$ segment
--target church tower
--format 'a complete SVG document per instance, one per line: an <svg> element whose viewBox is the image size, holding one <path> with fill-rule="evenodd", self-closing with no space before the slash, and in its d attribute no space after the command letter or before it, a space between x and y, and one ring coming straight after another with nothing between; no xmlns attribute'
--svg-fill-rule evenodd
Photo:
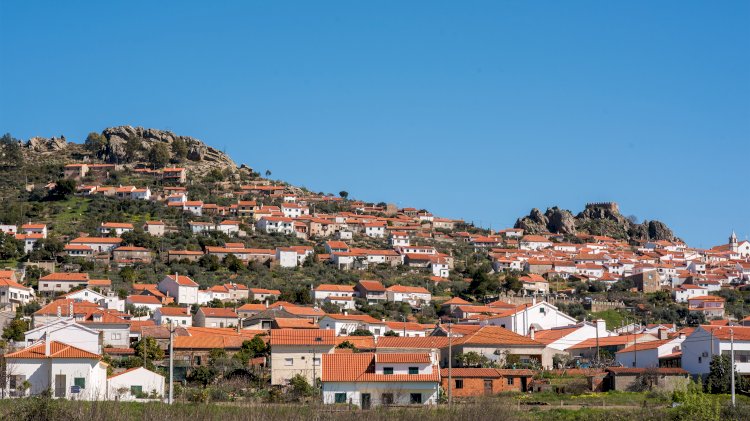
<svg viewBox="0 0 750 421"><path fill-rule="evenodd" d="M729 238L729 248L731 252L738 252L738 243L736 233L735 234L734 230Z"/></svg>

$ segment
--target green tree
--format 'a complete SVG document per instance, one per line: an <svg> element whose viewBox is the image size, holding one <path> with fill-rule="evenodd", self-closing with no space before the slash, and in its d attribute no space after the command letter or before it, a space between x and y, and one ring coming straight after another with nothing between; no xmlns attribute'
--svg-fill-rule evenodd
<svg viewBox="0 0 750 421"><path fill-rule="evenodd" d="M94 132L88 133L88 135L83 145L91 152L100 153L106 148L107 144L107 139L101 134Z"/></svg>
<svg viewBox="0 0 750 421"><path fill-rule="evenodd" d="M346 200L348 198L349 194L347 191L340 191L339 194L340 197Z"/></svg>
<svg viewBox="0 0 750 421"><path fill-rule="evenodd" d="M348 337L349 336L373 336L373 333L369 330L361 328L359 328L349 333Z"/></svg>
<svg viewBox="0 0 750 421"><path fill-rule="evenodd" d="M344 341L335 347L338 349L348 349L355 350L357 349L355 345L349 341Z"/></svg>
<svg viewBox="0 0 750 421"><path fill-rule="evenodd" d="M217 374L215 370L206 366L199 366L191 371L187 377L188 380L194 382L198 382L204 387L213 382Z"/></svg>
<svg viewBox="0 0 750 421"><path fill-rule="evenodd" d="M55 187L49 191L48 197L52 200L64 200L76 193L77 184L76 180L72 179L60 179L55 183Z"/></svg>
<svg viewBox="0 0 750 421"><path fill-rule="evenodd" d="M134 348L136 352L136 356L140 358L146 357L147 363L146 368L153 369L154 367L153 362L161 360L164 358L164 351L159 346L155 338L147 336L135 343Z"/></svg>
<svg viewBox="0 0 750 421"><path fill-rule="evenodd" d="M225 267L229 270L236 273L242 271L245 267L242 261L233 254L230 253L224 258L223 263Z"/></svg>
<svg viewBox="0 0 750 421"><path fill-rule="evenodd" d="M710 372L706 380L706 389L711 393L720 393L722 394L731 393L731 371L732 369L729 355L714 355L711 360L710 365ZM735 371L735 391L738 392L744 389L745 383L742 377Z"/></svg>
<svg viewBox="0 0 750 421"><path fill-rule="evenodd" d="M235 359L239 361L244 365L247 365L252 358L267 357L270 353L270 349L263 339L261 335L257 335L251 340L243 341L241 348L233 357Z"/></svg>
<svg viewBox="0 0 750 421"><path fill-rule="evenodd" d="M314 392L314 388L310 384L305 377L300 374L297 374L289 380L289 382L291 389L291 395L298 400L304 397L312 396Z"/></svg>
<svg viewBox="0 0 750 421"><path fill-rule="evenodd" d="M173 156L177 162L183 162L187 157L188 152L188 148L186 142L180 138L176 138L171 144L171 148Z"/></svg>
<svg viewBox="0 0 750 421"><path fill-rule="evenodd" d="M456 360L461 366L468 367L481 367L489 362L487 357L478 353L474 351L468 351L470 352L461 353L456 356Z"/></svg>
<svg viewBox="0 0 750 421"><path fill-rule="evenodd" d="M269 177L273 174L272 173L270 170L266 170L265 172L265 176L268 177Z"/></svg>
<svg viewBox="0 0 750 421"><path fill-rule="evenodd" d="M9 323L3 330L2 338L6 340L20 341L24 340L24 333L30 329L29 324L25 319L16 318Z"/></svg>
<svg viewBox="0 0 750 421"><path fill-rule="evenodd" d="M0 162L6 165L17 167L23 165L23 153L18 141L20 140L13 138L8 132L0 138Z"/></svg>
<svg viewBox="0 0 750 421"><path fill-rule="evenodd" d="M142 139L136 135L131 135L127 140L124 148L126 154L126 158L129 162L133 162L137 160L139 152L143 150Z"/></svg>
<svg viewBox="0 0 750 421"><path fill-rule="evenodd" d="M396 337L400 336L399 333L393 330L389 330L383 335L386 336L392 336Z"/></svg>
<svg viewBox="0 0 750 421"><path fill-rule="evenodd" d="M170 158L170 154L169 150L165 144L161 143L156 143L158 144L153 145L149 151L148 158L149 162L155 167L163 167L169 163Z"/></svg>
<svg viewBox="0 0 750 421"><path fill-rule="evenodd" d="M16 239L14 236L0 232L0 260L7 260L16 259L20 257L24 254L24 245L22 241Z"/></svg>

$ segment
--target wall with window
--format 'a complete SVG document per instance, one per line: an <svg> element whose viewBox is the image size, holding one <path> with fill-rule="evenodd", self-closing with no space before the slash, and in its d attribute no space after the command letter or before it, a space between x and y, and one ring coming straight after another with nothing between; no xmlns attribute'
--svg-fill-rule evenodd
<svg viewBox="0 0 750 421"><path fill-rule="evenodd" d="M393 405L433 405L437 404L439 386L437 382L361 382L357 383L347 382L324 382L323 387L323 404L351 404L360 407L369 399L370 406Z"/></svg>

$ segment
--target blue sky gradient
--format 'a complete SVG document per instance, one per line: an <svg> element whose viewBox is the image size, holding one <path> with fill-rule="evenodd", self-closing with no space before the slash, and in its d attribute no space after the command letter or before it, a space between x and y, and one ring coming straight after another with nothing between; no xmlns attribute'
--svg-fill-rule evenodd
<svg viewBox="0 0 750 421"><path fill-rule="evenodd" d="M618 201L624 214L664 221L693 246L702 247L723 243L733 228L741 239L750 236L750 144L750 1L634 1L610 2L434 1L297 1L201 2L185 1L50 2L0 1L0 130L21 137L63 135L80 142L88 132L125 124L166 129L201 139L260 171L271 170L274 177L321 192L349 191L352 197L429 209L440 215L458 217L497 229L507 227L533 207L561 206L578 213L587 201Z"/></svg>

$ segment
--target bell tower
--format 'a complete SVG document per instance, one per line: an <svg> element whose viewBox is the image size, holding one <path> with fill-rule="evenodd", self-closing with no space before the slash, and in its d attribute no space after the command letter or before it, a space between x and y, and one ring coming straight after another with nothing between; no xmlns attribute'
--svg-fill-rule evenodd
<svg viewBox="0 0 750 421"><path fill-rule="evenodd" d="M736 233L735 234L734 230L729 238L729 248L731 252L738 252L738 243Z"/></svg>

